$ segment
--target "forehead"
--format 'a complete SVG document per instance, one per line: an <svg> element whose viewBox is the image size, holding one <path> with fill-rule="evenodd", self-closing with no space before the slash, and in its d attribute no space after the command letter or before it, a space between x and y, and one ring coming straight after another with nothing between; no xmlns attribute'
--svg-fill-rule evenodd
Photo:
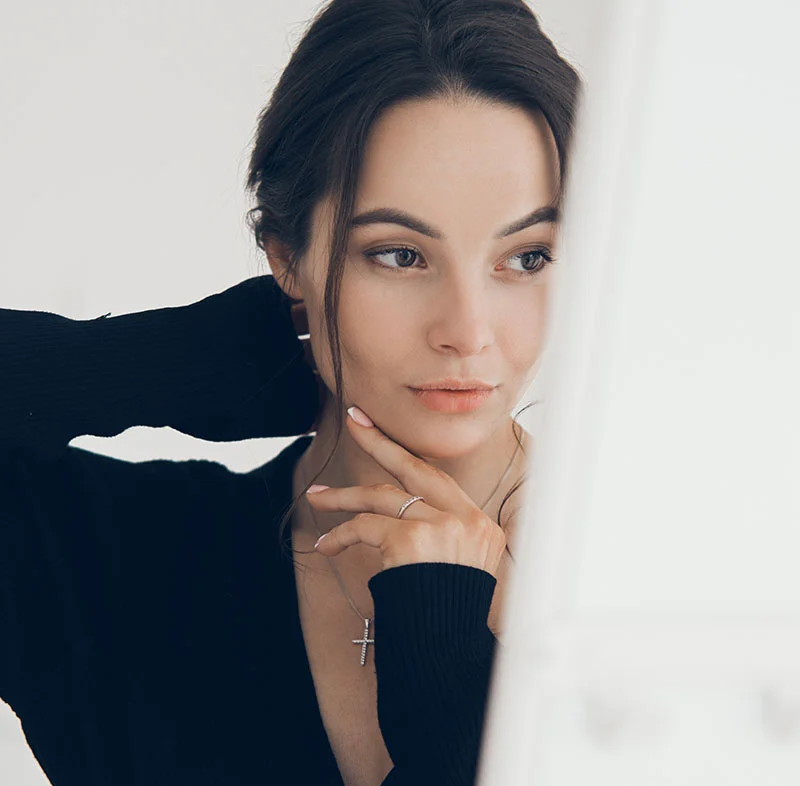
<svg viewBox="0 0 800 786"><path fill-rule="evenodd" d="M381 208L400 210L415 215L441 231L444 243L488 246L499 229L541 207L554 203L558 187L559 163L554 137L542 113L528 113L515 107L461 99L428 99L403 102L386 110L370 128L360 170L353 215ZM328 243L332 229L333 203L328 195L315 204L312 217L314 243ZM379 225L368 225L356 231L367 235L381 231Z"/></svg>
<svg viewBox="0 0 800 786"><path fill-rule="evenodd" d="M448 225L461 232L464 227L486 227L492 234L500 225L553 201L558 185L558 158L554 138L543 115L528 113L518 108L469 100L430 99L405 102L391 107L373 125L367 139L356 199L356 212L379 207L393 207L408 210L443 228L446 236Z"/></svg>

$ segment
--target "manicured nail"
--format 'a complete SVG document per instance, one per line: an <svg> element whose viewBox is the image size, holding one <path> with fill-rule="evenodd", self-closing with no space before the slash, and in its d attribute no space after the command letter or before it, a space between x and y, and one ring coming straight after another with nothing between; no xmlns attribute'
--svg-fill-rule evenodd
<svg viewBox="0 0 800 786"><path fill-rule="evenodd" d="M368 416L355 406L351 406L347 411L350 416L358 423L363 426L370 427L374 426L374 424Z"/></svg>
<svg viewBox="0 0 800 786"><path fill-rule="evenodd" d="M331 487L325 485L315 484L310 486L306 492L307 494L311 494L319 492L327 489Z"/></svg>
<svg viewBox="0 0 800 786"><path fill-rule="evenodd" d="M326 533L322 535L321 535L317 541L314 546L315 551L316 550L322 540L326 537L327 533Z"/></svg>

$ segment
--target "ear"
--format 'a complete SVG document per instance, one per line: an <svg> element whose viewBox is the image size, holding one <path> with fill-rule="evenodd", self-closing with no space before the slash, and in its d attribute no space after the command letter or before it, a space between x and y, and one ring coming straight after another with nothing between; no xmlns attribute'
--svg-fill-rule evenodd
<svg viewBox="0 0 800 786"><path fill-rule="evenodd" d="M264 246L270 268L276 281L285 294L291 299L300 301L304 299L299 286L288 273L290 256L288 247L280 241L273 237L267 237L264 242Z"/></svg>

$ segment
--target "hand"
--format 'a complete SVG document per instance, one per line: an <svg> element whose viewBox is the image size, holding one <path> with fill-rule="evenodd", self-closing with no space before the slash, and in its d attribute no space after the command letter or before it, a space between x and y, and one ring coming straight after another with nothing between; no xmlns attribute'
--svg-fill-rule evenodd
<svg viewBox="0 0 800 786"><path fill-rule="evenodd" d="M303 299L292 302L290 309L292 320L299 339L303 347L305 361L312 369L318 388L320 407L314 422L307 433L317 431L318 421L323 409L323 404L329 392L318 371L309 334L309 328L306 308Z"/></svg>
<svg viewBox="0 0 800 786"><path fill-rule="evenodd" d="M355 543L362 543L381 549L382 569L417 562L445 562L476 567L496 576L506 543L506 536L502 529L476 505L451 476L415 456L381 432L376 426L362 426L347 416L347 426L356 443L396 479L401 485L382 484L328 489L306 495L309 501L316 510L357 512L356 516L332 528L317 544L317 552L333 557ZM425 497L406 508L401 519L395 517L403 503L411 497L419 495Z"/></svg>

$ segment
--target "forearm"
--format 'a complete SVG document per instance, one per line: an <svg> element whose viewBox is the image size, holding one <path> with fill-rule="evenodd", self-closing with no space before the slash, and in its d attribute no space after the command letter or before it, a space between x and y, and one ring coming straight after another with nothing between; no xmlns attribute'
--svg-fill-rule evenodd
<svg viewBox="0 0 800 786"><path fill-rule="evenodd" d="M76 435L114 436L132 425L167 426L207 440L230 441L256 437L289 436L307 432L317 412L318 390L311 368L304 362L302 345L294 331L288 305L273 278L262 275L188 305L87 320L74 320L47 312L0 309L0 448L23 444L48 452L61 450Z"/></svg>
<svg viewBox="0 0 800 786"><path fill-rule="evenodd" d="M416 563L379 572L369 581L375 604L375 658L378 683L378 713L383 737L395 766L384 781L383 786L423 785L430 783L464 786L474 783L496 643L486 622L496 581L490 573L466 566L447 563Z"/></svg>

